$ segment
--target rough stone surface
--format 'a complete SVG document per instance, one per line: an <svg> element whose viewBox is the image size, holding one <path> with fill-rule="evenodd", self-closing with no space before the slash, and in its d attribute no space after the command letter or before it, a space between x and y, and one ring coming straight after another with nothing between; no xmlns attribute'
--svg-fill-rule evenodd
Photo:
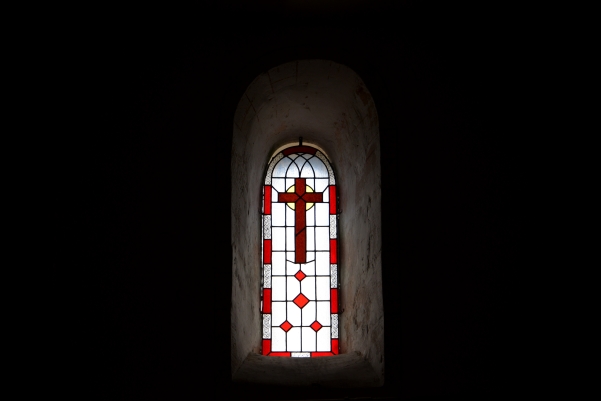
<svg viewBox="0 0 601 401"><path fill-rule="evenodd" d="M326 358L293 358L271 357L250 353L236 374L236 381L269 384L305 386L318 384L333 387L355 387L376 386L380 383L380 379L368 361L356 351Z"/></svg>
<svg viewBox="0 0 601 401"><path fill-rule="evenodd" d="M323 384L341 386L376 386L384 383L384 331L381 273L381 206L379 133L377 114L373 100L361 79L350 69L334 62L322 60L305 60L283 64L257 77L242 96L235 115L232 154L232 242L233 260L231 350L233 380L262 381L267 369L270 383L311 384L317 381ZM284 145L297 143L301 135L305 144L321 147L332 162L336 174L340 197L340 273L341 295L340 338L342 355L325 358L272 358L259 355L261 340L260 304L261 236L260 215L261 187L265 167L276 149ZM300 376L292 381L288 373Z"/></svg>

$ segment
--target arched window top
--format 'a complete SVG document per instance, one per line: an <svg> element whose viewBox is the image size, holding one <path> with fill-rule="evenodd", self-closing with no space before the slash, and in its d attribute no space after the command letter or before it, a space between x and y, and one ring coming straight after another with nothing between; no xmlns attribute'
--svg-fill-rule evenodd
<svg viewBox="0 0 601 401"><path fill-rule="evenodd" d="M336 185L335 176L329 161L322 151L310 146L291 146L277 153L271 160L265 178L265 184L270 185L272 181L272 177L279 178L301 178L328 179L328 185Z"/></svg>

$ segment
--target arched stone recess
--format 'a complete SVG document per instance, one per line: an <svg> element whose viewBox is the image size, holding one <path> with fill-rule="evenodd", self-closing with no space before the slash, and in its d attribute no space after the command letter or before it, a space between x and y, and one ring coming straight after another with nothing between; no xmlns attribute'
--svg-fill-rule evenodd
<svg viewBox="0 0 601 401"><path fill-rule="evenodd" d="M250 85L240 100L235 114L232 151L232 197L231 218L233 265L231 320L231 359L233 380L283 385L380 386L384 380L384 330L381 263L381 227L380 144L377 112L371 95L358 75L346 66L328 60L300 60L278 66L258 76ZM260 310L261 250L261 187L266 166L273 153L283 145L298 143L298 137L303 137L303 143L323 149L336 170L340 199L340 311L340 355L318 358L285 358L260 355L262 326Z"/></svg>

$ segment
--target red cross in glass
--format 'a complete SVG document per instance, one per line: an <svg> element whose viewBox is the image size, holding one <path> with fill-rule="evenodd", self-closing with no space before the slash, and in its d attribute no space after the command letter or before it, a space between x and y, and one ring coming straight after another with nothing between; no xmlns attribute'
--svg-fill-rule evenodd
<svg viewBox="0 0 601 401"><path fill-rule="evenodd" d="M295 178L295 192L281 193L278 194L278 203L282 202L295 204L295 263L306 263L306 204L309 203L323 202L323 193L318 193L306 192L306 178Z"/></svg>

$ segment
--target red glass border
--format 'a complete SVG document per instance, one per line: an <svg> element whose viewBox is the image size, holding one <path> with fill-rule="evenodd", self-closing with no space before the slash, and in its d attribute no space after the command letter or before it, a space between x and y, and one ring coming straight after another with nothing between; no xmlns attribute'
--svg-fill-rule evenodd
<svg viewBox="0 0 601 401"><path fill-rule="evenodd" d="M271 313L271 300L272 296L271 289L269 288L264 288L263 291L263 313L267 313L267 314Z"/></svg>
<svg viewBox="0 0 601 401"><path fill-rule="evenodd" d="M312 352L310 353L311 357L319 357L332 356L335 354L332 352Z"/></svg>
<svg viewBox="0 0 601 401"><path fill-rule="evenodd" d="M271 214L271 205L272 191L272 187L269 185L265 185L264 188L264 214L269 215Z"/></svg>
<svg viewBox="0 0 601 401"><path fill-rule="evenodd" d="M271 349L271 339L263 339L262 342L262 355L267 355L270 353Z"/></svg>
<svg viewBox="0 0 601 401"><path fill-rule="evenodd" d="M338 289L334 288L331 288L330 300L331 312L332 313L338 313Z"/></svg>
<svg viewBox="0 0 601 401"><path fill-rule="evenodd" d="M337 239L330 239L330 263L333 264L337 264Z"/></svg>
<svg viewBox="0 0 601 401"><path fill-rule="evenodd" d="M271 239L264 239L263 250L263 263L266 264L271 264L271 258L272 252Z"/></svg>
<svg viewBox="0 0 601 401"><path fill-rule="evenodd" d="M293 153L306 153L310 154L315 155L317 149L307 146L295 146L283 150L282 153L286 156L287 156Z"/></svg>
<svg viewBox="0 0 601 401"><path fill-rule="evenodd" d="M336 187L335 185L331 185L330 187L329 185L329 196L330 214L332 215L337 213L337 207L336 202L337 204L336 191Z"/></svg>

